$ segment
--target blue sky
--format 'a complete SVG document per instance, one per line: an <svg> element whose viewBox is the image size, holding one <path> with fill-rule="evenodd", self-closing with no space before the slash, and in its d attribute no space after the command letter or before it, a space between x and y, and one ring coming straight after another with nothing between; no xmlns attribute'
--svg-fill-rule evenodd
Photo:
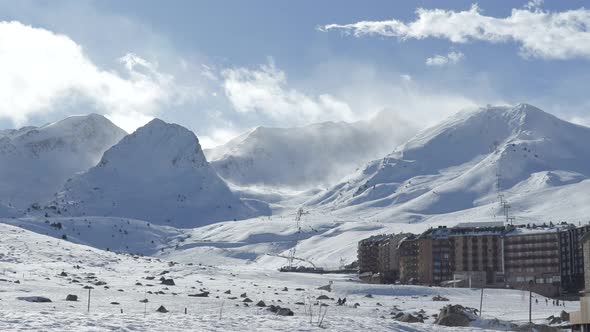
<svg viewBox="0 0 590 332"><path fill-rule="evenodd" d="M420 127L432 124L461 109L478 105L527 102L569 120L590 125L588 82L590 78L590 15L585 1L550 1L531 3L527 1L477 1L478 12L469 12L473 1L173 1L0 1L0 69L9 73L0 86L8 87L0 97L5 105L0 114L0 127L5 128L30 124L37 125L73 114L96 112L104 114L129 131L153 117L182 124L195 131L205 146L212 146L257 125L288 127L320 121L352 121L364 119L383 109ZM391 35L392 26L375 30L379 22L392 20L405 26ZM418 19L417 8L425 9L425 27L406 29ZM482 35L468 27L474 19L488 30ZM441 17L452 24L426 19L435 14L435 8L445 12ZM498 19L513 18L506 25ZM368 21L363 28L353 24ZM331 23L339 26L326 29Z"/></svg>

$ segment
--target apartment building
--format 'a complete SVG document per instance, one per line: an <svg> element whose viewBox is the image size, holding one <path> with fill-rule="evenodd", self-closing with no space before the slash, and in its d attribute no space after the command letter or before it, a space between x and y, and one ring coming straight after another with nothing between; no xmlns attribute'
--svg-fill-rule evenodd
<svg viewBox="0 0 590 332"><path fill-rule="evenodd" d="M518 225L514 226L501 223L463 223L450 228L443 226L429 229L420 234L383 235L369 238L359 242L359 260L361 279L373 282L390 283L395 282L466 287L507 287L531 290L545 296L555 296L565 293L574 294L582 288L586 256L583 251L582 239L590 230L590 225L577 227L569 224Z"/></svg>
<svg viewBox="0 0 590 332"><path fill-rule="evenodd" d="M559 238L559 228L555 227L531 227L529 228L516 228L506 234L504 238L504 262L507 286L522 289L530 289L537 293L547 296L556 296L560 294L561 290L561 284Z"/></svg>

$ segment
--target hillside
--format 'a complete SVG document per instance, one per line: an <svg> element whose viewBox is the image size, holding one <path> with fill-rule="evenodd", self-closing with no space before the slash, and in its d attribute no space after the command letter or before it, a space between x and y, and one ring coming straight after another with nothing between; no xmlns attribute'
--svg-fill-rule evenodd
<svg viewBox="0 0 590 332"><path fill-rule="evenodd" d="M212 165L223 178L235 184L243 186L258 185L276 187L288 187L301 189L333 183L362 165L366 162L390 152L392 148L404 141L415 131L411 126L400 119L392 112L383 110L370 120L351 123L341 122L327 122L300 127L288 128L273 128L259 127L250 132L243 134L222 146L206 151L206 154Z"/></svg>
<svg viewBox="0 0 590 332"><path fill-rule="evenodd" d="M402 217L405 213L409 220L416 222L431 216L463 211L496 202L498 192L515 199L567 185L580 184L590 176L590 148L586 143L590 138L590 129L561 120L530 105L521 104L514 107L491 107L459 113L440 124L422 132L382 159L373 161L332 188L309 201L307 205L351 212L371 209L376 214ZM538 200L538 205L551 204Z"/></svg>
<svg viewBox="0 0 590 332"><path fill-rule="evenodd" d="M105 152L98 165L74 177L66 183L63 189L47 210L50 215L62 214L73 216L111 216L138 219L157 224L179 227L194 227L220 221L242 219L270 212L266 204L255 201L241 201L217 175L204 157L197 138L191 131L178 125L166 123L156 119L124 138L117 144Z"/></svg>
<svg viewBox="0 0 590 332"><path fill-rule="evenodd" d="M217 264L213 266L204 263L201 256L193 256L173 261L158 257L145 257L109 252L31 232L11 225L0 224L0 263L2 267L0 307L2 311L0 331L22 330L61 331L72 329L79 331L114 330L195 331L210 330L233 331L253 330L260 331L356 331L360 330L445 331L504 330L512 323L524 323L528 315L528 294L524 291L504 289L486 289L484 297L484 316L476 319L467 327L442 327L434 324L433 315L450 302L432 301L432 296L441 295L456 303L475 308L480 304L480 290L403 285L374 285L355 282L352 275L289 274L262 268L253 265ZM532 319L540 323L546 322L546 317L559 314L560 309L570 311L578 307L576 302L564 301L565 308L545 305L542 297L535 295L541 303L533 304ZM406 323L391 319L399 312L416 314L420 309L425 318L424 323ZM270 304L292 309L293 316L278 315L267 308ZM317 327L320 306L329 307L321 328ZM337 306L334 299L347 297L348 305ZM332 283L331 293L317 288ZM76 301L65 301L69 294L76 296ZM51 302L37 302L41 296ZM160 278L174 281L165 285ZM156 312L163 305L167 312ZM84 287L92 287L90 292Z"/></svg>
<svg viewBox="0 0 590 332"><path fill-rule="evenodd" d="M33 203L42 203L50 200L68 178L78 172L87 170L98 162L106 150L118 142L126 133L103 116L94 114L83 116L73 116L57 122L38 127L25 127L20 129L0 131L0 203L20 209L26 209Z"/></svg>

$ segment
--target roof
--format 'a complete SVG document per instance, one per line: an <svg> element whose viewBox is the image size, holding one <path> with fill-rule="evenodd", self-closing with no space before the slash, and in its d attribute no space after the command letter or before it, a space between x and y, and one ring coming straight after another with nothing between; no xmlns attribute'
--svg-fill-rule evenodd
<svg viewBox="0 0 590 332"><path fill-rule="evenodd" d="M481 228L486 227L484 228L491 227L504 227L504 223L502 222L497 222L494 221L490 222L471 222L459 223L452 228Z"/></svg>

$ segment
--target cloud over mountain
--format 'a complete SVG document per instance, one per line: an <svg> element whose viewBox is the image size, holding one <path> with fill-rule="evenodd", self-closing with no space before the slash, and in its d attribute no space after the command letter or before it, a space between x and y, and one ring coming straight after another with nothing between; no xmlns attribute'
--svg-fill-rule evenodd
<svg viewBox="0 0 590 332"><path fill-rule="evenodd" d="M159 110L161 106L178 98L181 92L175 84L174 77L159 71L157 66L134 54L128 53L119 59L122 66L122 71L116 71L104 69L94 63L81 46L67 36L44 29L25 25L17 21L5 22L0 22L0 102L0 118L7 118L17 125L22 125L32 115L49 113L82 104L98 112L105 114L125 129L130 131L150 120Z"/></svg>
<svg viewBox="0 0 590 332"><path fill-rule="evenodd" d="M513 9L510 16L502 18L484 15L477 5L472 5L470 9L461 11L438 9L428 9L420 8L416 10L417 17L414 21L406 22L395 19L380 21L364 21L348 24L327 24L319 29L323 31L336 30L359 37L375 35L396 38L400 40L433 38L446 39L451 42L461 44L473 41L484 41L494 43L514 42L520 45L521 55L539 58L552 59L590 58L590 10L583 8L558 12L543 11L535 5L526 9Z"/></svg>

